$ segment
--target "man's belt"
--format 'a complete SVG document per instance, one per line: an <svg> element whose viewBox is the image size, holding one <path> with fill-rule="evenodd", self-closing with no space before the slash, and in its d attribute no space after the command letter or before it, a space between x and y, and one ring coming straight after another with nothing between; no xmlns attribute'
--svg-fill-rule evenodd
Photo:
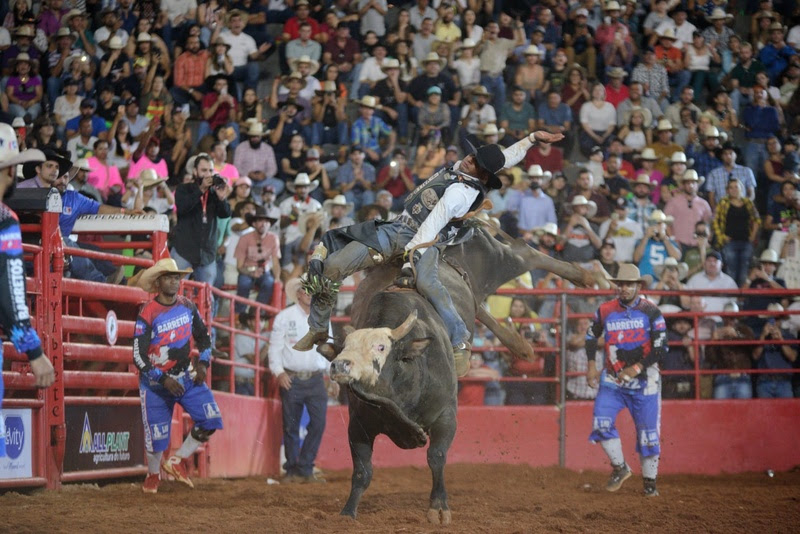
<svg viewBox="0 0 800 534"><path fill-rule="evenodd" d="M297 378L301 380L307 380L322 374L322 370L314 371L292 371L285 368L285 372L292 378Z"/></svg>
<svg viewBox="0 0 800 534"><path fill-rule="evenodd" d="M406 225L416 232L420 228L416 221L412 218L405 212L404 212L393 221Z"/></svg>

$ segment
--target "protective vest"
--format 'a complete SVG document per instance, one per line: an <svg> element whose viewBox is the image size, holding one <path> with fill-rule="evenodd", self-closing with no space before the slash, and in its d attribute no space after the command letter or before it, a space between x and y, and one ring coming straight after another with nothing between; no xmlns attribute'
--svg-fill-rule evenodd
<svg viewBox="0 0 800 534"><path fill-rule="evenodd" d="M443 168L413 190L407 197L404 204L405 211L414 221L418 226L422 224L442 197L449 186L460 183L478 190L478 195L468 211L473 211L481 205L486 195L487 189L477 180L471 180L460 175L451 168ZM462 221L451 221L441 232L445 233L454 227L460 228Z"/></svg>

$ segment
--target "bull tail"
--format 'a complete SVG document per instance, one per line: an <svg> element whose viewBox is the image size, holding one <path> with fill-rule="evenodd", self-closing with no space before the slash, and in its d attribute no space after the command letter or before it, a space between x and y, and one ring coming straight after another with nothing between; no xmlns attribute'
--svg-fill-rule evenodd
<svg viewBox="0 0 800 534"><path fill-rule="evenodd" d="M515 357L532 361L536 358L532 345L526 342L520 333L501 324L482 306L478 306L476 317L479 321L488 327L490 331L494 333L504 346L508 348Z"/></svg>

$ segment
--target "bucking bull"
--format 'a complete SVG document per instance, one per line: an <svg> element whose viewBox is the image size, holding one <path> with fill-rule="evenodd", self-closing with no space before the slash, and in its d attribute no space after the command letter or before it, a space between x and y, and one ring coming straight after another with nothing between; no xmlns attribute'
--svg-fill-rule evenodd
<svg viewBox="0 0 800 534"><path fill-rule="evenodd" d="M401 449L421 448L430 440L427 457L433 480L428 517L432 523L450 524L451 518L443 476L447 453L456 432L457 383L452 350L444 324L430 303L415 291L394 289L393 283L399 272L398 266L384 265L372 270L357 288L352 307L352 327L347 327L343 348L324 344L319 350L331 360L331 378L349 386L349 424L348 433L354 470L349 497L341 513L355 518L359 501L371 482L373 444L377 435L385 434ZM503 243L491 236L485 228L476 228L473 237L462 244L447 248L440 265L440 278L452 297L455 306L471 332L476 318L487 325L516 356L533 358L533 350L519 335L497 323L479 304L505 282L532 269L545 269L584 287L594 283L593 275L578 266L553 259L531 248L520 239Z"/></svg>

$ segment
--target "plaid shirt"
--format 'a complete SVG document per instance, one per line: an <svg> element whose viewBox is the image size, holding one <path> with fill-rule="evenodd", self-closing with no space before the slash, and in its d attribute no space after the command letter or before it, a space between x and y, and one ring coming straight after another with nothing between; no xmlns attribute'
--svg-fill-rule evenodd
<svg viewBox="0 0 800 534"><path fill-rule="evenodd" d="M186 51L179 55L175 62L174 69L174 85L177 87L197 87L203 85L205 73L205 68L208 57L208 50L201 50L196 54Z"/></svg>
<svg viewBox="0 0 800 534"><path fill-rule="evenodd" d="M697 171L698 175L708 177L711 172L715 169L722 166L722 162L713 153L709 153L705 148L701 146L698 151L695 151L696 145L691 145L687 148L686 153L687 157L694 159L693 169Z"/></svg>
<svg viewBox="0 0 800 534"><path fill-rule="evenodd" d="M719 202L716 208L716 212L713 221L713 226L718 246L722 247L730 241L730 237L726 235L727 217L728 211L731 205L729 197L724 197ZM760 218L755 206L751 200L747 198L742 198L744 205L747 210L749 215L748 230L755 224L760 224ZM745 221L739 221L740 224L744 224Z"/></svg>
<svg viewBox="0 0 800 534"><path fill-rule="evenodd" d="M742 186L743 197L747 195L747 187L755 191L756 187L756 182L752 169L736 164L730 172L722 166L711 171L706 177L705 187L707 192L714 193L716 200L721 199L727 195L726 190L728 181L732 178L738 179Z"/></svg>
<svg viewBox="0 0 800 534"><path fill-rule="evenodd" d="M240 143L235 150L233 163L238 170L240 176L247 176L254 171L263 171L267 178L273 178L277 172L277 167L275 155L272 147L265 141L262 142L258 149L253 149L248 142Z"/></svg>
<svg viewBox="0 0 800 534"><path fill-rule="evenodd" d="M384 121L378 117L373 115L369 125L360 117L353 123L352 130L352 144L377 151L380 150L379 141L380 135L388 136L392 133L392 129Z"/></svg>
<svg viewBox="0 0 800 534"><path fill-rule="evenodd" d="M653 98L658 98L664 92L669 93L669 84L667 72L663 65L657 64L650 68L641 63L634 68L632 73L631 80L641 82L649 87L647 95Z"/></svg>

